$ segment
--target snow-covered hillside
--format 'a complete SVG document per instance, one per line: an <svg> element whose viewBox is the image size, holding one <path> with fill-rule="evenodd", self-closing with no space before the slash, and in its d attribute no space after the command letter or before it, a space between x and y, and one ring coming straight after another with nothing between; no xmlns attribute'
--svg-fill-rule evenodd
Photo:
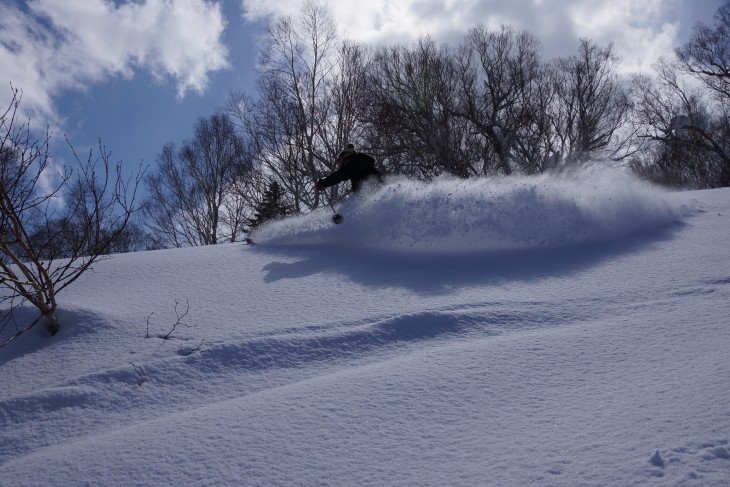
<svg viewBox="0 0 730 487"><path fill-rule="evenodd" d="M396 180L372 195L343 204L344 224L332 226L330 208L263 227L256 235L257 245L233 244L119 255L103 261L60 296L63 331L53 339L36 329L0 351L0 486L76 485L519 486L653 485L726 486L730 479L730 189L666 194L617 173L600 171L567 176L416 183Z"/></svg>

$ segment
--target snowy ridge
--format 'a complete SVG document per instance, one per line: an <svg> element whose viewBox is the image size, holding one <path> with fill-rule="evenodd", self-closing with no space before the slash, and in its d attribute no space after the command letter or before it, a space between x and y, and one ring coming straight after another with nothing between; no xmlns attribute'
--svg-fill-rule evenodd
<svg viewBox="0 0 730 487"><path fill-rule="evenodd" d="M465 180L446 178L429 183L396 179L372 193L345 201L337 211L345 215L345 223L334 227L330 220L332 213L328 207L309 214L272 223L256 231L253 237L257 242L272 245L328 244L357 246L394 251L450 252L508 250L544 247L556 247L618 239L676 222L682 210L669 203L663 192L637 180L621 171L597 167L592 169L553 175L526 177L477 178Z"/></svg>

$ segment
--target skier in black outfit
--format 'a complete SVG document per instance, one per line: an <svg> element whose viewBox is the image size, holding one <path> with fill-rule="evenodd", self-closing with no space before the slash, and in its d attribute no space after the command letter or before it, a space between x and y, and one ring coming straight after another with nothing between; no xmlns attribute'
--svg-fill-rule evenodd
<svg viewBox="0 0 730 487"><path fill-rule="evenodd" d="M358 153L353 144L348 144L339 154L337 160L340 164L340 168L328 176L320 179L315 182L317 190L329 187L349 179L351 182L353 192L357 193L360 189L364 181L372 179L382 183L382 175L375 167L375 160L370 155L363 153Z"/></svg>

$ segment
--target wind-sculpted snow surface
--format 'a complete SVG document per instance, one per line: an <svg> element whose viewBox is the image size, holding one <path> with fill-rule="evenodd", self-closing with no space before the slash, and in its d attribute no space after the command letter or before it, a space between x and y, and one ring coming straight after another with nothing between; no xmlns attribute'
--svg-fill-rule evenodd
<svg viewBox="0 0 730 487"><path fill-rule="evenodd" d="M100 262L63 293L60 334L49 338L39 326L0 351L0 486L316 486L358 487L587 486L727 487L730 474L730 270L727 265L730 234L730 188L665 194L619 176L597 173L574 176L418 183L396 180L346 209L346 223L334 227L326 213L285 221L262 229L273 241L300 243L306 234L323 246L270 248L239 243L114 255ZM422 237L445 249L503 246L507 251L409 254L386 249L407 248ZM0 328L0 340L34 314L28 309ZM389 231L395 236L382 252L353 245L373 245ZM516 246L558 246L547 250L508 250ZM355 248L335 247L338 238ZM595 245L579 242L615 238ZM183 318L178 302L190 310Z"/></svg>
<svg viewBox="0 0 730 487"><path fill-rule="evenodd" d="M442 252L505 250L538 247L555 247L615 239L669 224L678 219L679 211L668 203L662 191L616 170L594 169L567 174L526 177L479 178L464 180L448 178L425 183L397 178L372 193L347 199L337 210L345 216L344 224L334 226L331 221L332 213L328 207L308 214L271 223L259 229L254 237L257 242L273 245L326 244L363 246L385 250L433 251Z"/></svg>

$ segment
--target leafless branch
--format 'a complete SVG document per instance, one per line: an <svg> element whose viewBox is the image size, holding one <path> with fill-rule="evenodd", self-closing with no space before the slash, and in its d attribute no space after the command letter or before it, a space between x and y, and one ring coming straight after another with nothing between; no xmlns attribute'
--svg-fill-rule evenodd
<svg viewBox="0 0 730 487"><path fill-rule="evenodd" d="M143 170L124 181L119 163L113 170L109 162L110 153L99 143L98 157L91 150L86 161L82 162L70 144L76 162L75 173L65 169L59 170L52 165L49 147L51 135L48 131L38 139L27 122L19 122L19 109L22 93L14 88L10 105L0 118L0 243L0 285L5 288L0 301L11 303L11 311L27 302L39 310L40 316L1 344L5 345L37 324L41 317L46 319L51 335L59 331L59 322L56 314L58 293L73 283L109 250L110 245L124 230L135 209L135 195ZM47 181L54 182L49 190Z"/></svg>

